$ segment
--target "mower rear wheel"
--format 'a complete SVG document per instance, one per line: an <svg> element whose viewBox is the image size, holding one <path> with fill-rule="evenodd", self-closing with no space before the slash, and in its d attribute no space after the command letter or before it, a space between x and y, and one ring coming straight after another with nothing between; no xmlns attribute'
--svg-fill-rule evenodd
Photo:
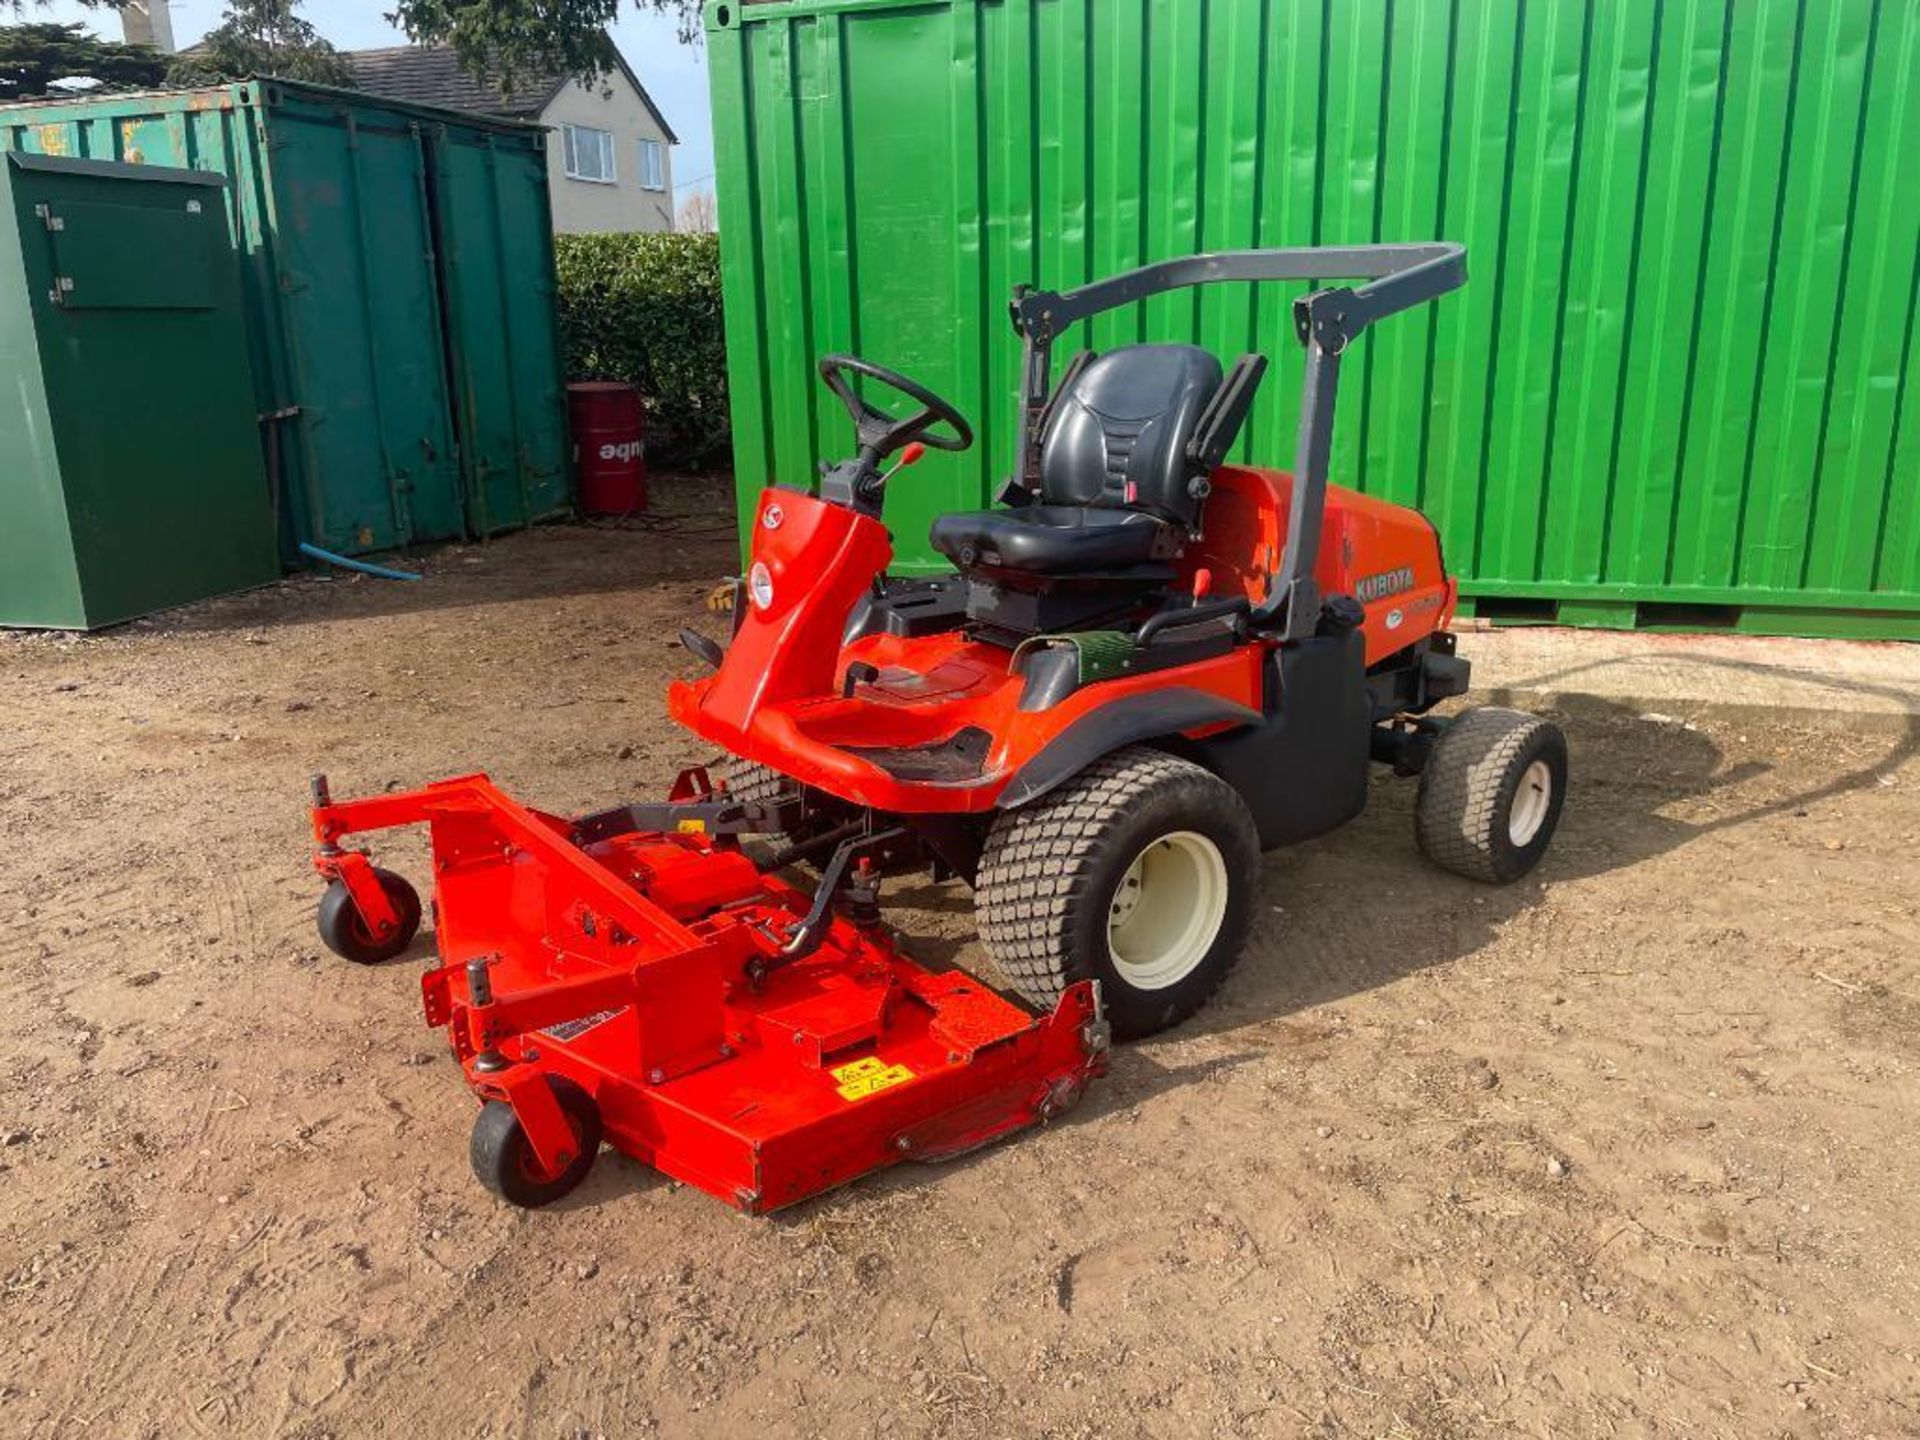
<svg viewBox="0 0 1920 1440"><path fill-rule="evenodd" d="M1144 747L1128 747L1105 757L1033 804L997 816L986 842L977 889L981 936L988 950L1015 987L1035 1005L1052 1006L1071 983L1100 980L1107 1018L1117 1039L1139 1038L1172 1026L1196 1012L1220 986L1243 944L1260 861L1256 828L1244 802L1230 786L1197 764Z"/></svg>
<svg viewBox="0 0 1920 1440"><path fill-rule="evenodd" d="M556 1174L542 1166L510 1104L488 1099L477 1116L470 1140L470 1162L479 1181L495 1194L520 1208L538 1208L562 1198L582 1182L595 1161L603 1138L602 1118L594 1100L580 1085L565 1077L549 1076L547 1080L575 1136L574 1158Z"/></svg>
<svg viewBox="0 0 1920 1440"><path fill-rule="evenodd" d="M373 872L399 916L398 928L384 936L376 935L359 910L345 884L337 879L329 884L319 903L316 920L321 940L334 953L357 964L373 964L392 959L406 950L419 930L423 907L416 889L400 875L376 866Z"/></svg>
<svg viewBox="0 0 1920 1440"><path fill-rule="evenodd" d="M1490 883L1507 883L1523 877L1540 861L1557 827L1567 786L1568 756L1564 735L1555 724L1524 712L1492 707L1465 711L1447 727L1435 744L1422 773L1416 806L1416 834L1421 851L1434 863L1457 874Z"/></svg>

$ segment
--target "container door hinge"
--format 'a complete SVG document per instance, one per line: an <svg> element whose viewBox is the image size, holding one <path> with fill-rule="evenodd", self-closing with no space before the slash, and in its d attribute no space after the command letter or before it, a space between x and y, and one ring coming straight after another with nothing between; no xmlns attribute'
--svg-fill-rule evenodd
<svg viewBox="0 0 1920 1440"><path fill-rule="evenodd" d="M53 213L52 207L45 203L35 204L35 214L42 222L47 231L55 233L63 232L65 228L64 218Z"/></svg>
<svg viewBox="0 0 1920 1440"><path fill-rule="evenodd" d="M53 286L49 292L49 299L56 305L65 304L65 298L74 290L74 280L67 276L55 276Z"/></svg>

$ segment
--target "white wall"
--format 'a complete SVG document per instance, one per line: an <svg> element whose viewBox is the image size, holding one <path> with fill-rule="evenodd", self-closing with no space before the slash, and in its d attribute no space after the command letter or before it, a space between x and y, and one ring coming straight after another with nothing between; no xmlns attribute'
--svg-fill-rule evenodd
<svg viewBox="0 0 1920 1440"><path fill-rule="evenodd" d="M548 137L550 187L555 230L560 233L620 233L642 231L670 231L673 227L672 148L644 102L622 75L613 72L588 87L574 81L560 91L541 114L540 121L552 128ZM561 123L572 123L613 133L617 180L612 184L575 179L566 174ZM644 136L663 144L663 189L656 191L641 188L639 142Z"/></svg>

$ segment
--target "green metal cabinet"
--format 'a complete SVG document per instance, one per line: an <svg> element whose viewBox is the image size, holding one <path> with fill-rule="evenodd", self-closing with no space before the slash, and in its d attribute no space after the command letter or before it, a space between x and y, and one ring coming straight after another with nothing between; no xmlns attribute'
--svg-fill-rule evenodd
<svg viewBox="0 0 1920 1440"><path fill-rule="evenodd" d="M230 177L228 216L242 262L258 409L277 483L282 549L291 560L300 541L351 554L464 535L485 535L563 510L570 502L561 364L554 334L550 229L546 217L544 133L537 126L391 102L313 85L263 79L205 89L0 108L0 149L184 167Z"/></svg>
<svg viewBox="0 0 1920 1440"><path fill-rule="evenodd" d="M268 489L255 420L239 279L224 220L225 182L215 175L14 154L0 159L0 365L10 380L0 400L0 624L85 629L274 580L278 574Z"/></svg>
<svg viewBox="0 0 1920 1440"><path fill-rule="evenodd" d="M812 376L818 353L848 348L910 372L961 403L982 437L971 455L930 457L893 486L888 512L907 571L938 568L924 536L939 509L980 505L1013 462L1017 357L1004 303L1017 281L1062 288L1154 260L1215 249L1446 238L1469 246L1468 289L1369 334L1352 360L1333 454L1335 480L1427 510L1481 613L1614 625L1723 624L1745 629L1920 637L1920 326L1920 6L1871 0L1020 0L715 0L708 7L737 474L744 497L771 480L805 481L817 459L846 448L845 421ZM1221 286L1102 319L1061 346L1190 337L1228 356L1259 348L1275 358L1241 454L1289 457L1300 352L1287 335L1287 295Z"/></svg>

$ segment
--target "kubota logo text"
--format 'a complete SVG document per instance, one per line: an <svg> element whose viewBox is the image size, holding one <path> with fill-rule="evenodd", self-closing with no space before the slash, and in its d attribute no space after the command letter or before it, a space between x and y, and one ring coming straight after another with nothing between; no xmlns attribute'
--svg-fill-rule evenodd
<svg viewBox="0 0 1920 1440"><path fill-rule="evenodd" d="M1416 582L1412 567L1401 567L1396 569L1365 577L1358 581L1355 588L1356 595L1362 603L1370 603L1413 588Z"/></svg>
<svg viewBox="0 0 1920 1440"><path fill-rule="evenodd" d="M609 442L601 445L598 456L604 461L630 461L644 454L644 442L640 440L630 440L622 442Z"/></svg>

